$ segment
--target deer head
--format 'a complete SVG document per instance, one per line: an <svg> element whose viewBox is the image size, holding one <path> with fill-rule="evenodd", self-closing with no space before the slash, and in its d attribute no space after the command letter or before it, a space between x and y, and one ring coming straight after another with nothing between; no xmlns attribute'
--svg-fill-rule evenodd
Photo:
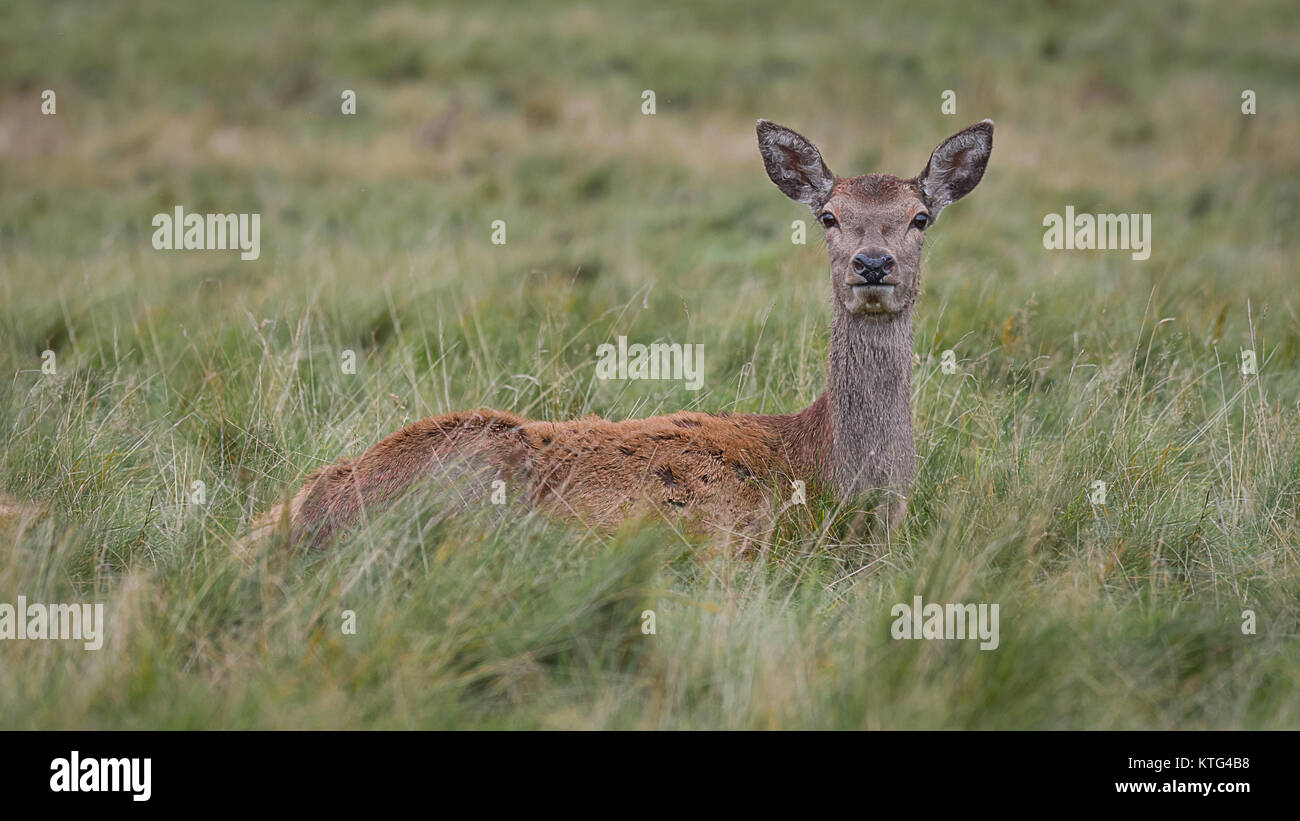
<svg viewBox="0 0 1300 821"><path fill-rule="evenodd" d="M788 197L811 207L825 233L836 313L872 322L912 312L920 289L920 256L926 232L946 206L966 195L980 182L992 150L993 121L986 119L951 136L935 149L922 173L908 180L880 173L841 179L830 172L817 148L799 133L764 119L757 122L758 143L769 177Z"/></svg>

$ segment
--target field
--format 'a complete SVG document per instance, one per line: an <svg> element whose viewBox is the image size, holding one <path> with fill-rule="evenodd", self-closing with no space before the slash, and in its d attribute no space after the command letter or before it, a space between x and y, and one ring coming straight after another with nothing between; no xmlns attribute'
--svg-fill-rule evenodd
<svg viewBox="0 0 1300 821"><path fill-rule="evenodd" d="M108 635L100 651L73 641L0 641L0 728L956 728L1300 728L1300 241L1300 7L1293 3L1221 4L1191 0L1116 8L1068 0L975 5L736 2L391 5L289 2L0 3L0 602L103 602ZM987 116L998 123L991 163L980 188L945 212L926 240L913 392L919 470L907 522L893 536L850 526L854 510L824 497L794 511L757 557L731 556L666 520L632 520L613 537L515 509L505 516L455 514L431 486L322 553L266 548L245 561L231 548L248 523L316 467L353 454L420 416L486 405L552 421L594 413L613 420L676 411L792 412L824 391L830 314L826 252L809 210L786 199L765 176L753 133L762 116L812 137L835 172L917 174L942 138ZM617 338L703 345L703 384L596 379L596 348ZM181 205L190 213L260 213L261 253L154 250L152 217ZM894 640L891 607L914 600L999 604L1000 642ZM1045 250L1043 217L1065 211L1151 214L1152 252ZM808 222L808 244L791 242L793 221ZM356 115L341 112L344 89L356 92ZM42 114L43 90L56 92L56 113Z"/></svg>

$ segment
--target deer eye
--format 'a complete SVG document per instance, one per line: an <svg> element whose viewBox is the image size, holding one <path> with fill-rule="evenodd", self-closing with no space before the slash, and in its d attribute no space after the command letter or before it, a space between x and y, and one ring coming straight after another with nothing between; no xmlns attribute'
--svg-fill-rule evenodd
<svg viewBox="0 0 1300 821"><path fill-rule="evenodd" d="M833 213L828 211L822 213L818 218L823 226L828 229L834 227L836 224L836 219Z"/></svg>
<svg viewBox="0 0 1300 821"><path fill-rule="evenodd" d="M931 221L930 216L926 213L922 212L917 214L912 221L912 225L918 229L924 231Z"/></svg>

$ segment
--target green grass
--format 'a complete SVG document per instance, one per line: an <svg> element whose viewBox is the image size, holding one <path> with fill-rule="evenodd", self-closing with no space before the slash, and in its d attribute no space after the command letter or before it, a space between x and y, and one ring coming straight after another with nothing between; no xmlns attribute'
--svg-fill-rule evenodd
<svg viewBox="0 0 1300 821"><path fill-rule="evenodd" d="M0 489L0 601L103 601L110 635L96 653L71 642L0 642L0 726L7 728L414 727L509 728L1300 728L1300 328L1295 227L1300 210L1300 8L1281 2L1239 7L1193 1L1108 10L1077 1L949 7L923 0L882 9L750 2L517 6L507 2L371 8L333 3L0 3ZM350 455L419 416L485 405L552 420L593 413L616 419L679 410L789 412L811 403L824 387L829 295L821 243L790 244L790 221L811 218L765 179L752 130L760 115L807 133L836 172L916 174L941 138L987 115L998 121L993 158L981 187L946 213L927 241L914 399L920 467L908 523L891 541L855 536L833 501L813 499L756 561L726 557L663 522L632 522L613 538L519 513L502 520L452 513L433 487L318 556L269 551L247 566L231 553L234 537L310 468ZM261 212L262 257L153 251L151 217L180 203L190 212ZM617 337L704 344L704 390L671 383L595 380L595 347ZM890 607L918 594L927 601L1000 603L1000 647L890 639ZM1153 256L1043 250L1041 218L1065 209L1153 214ZM1258 352L1259 377L1242 379L1239 349ZM339 114L342 89L358 91L358 115ZM507 220L508 245L489 243L492 220ZM184 503L193 481L207 484L207 505ZM942 90L957 91L958 115L940 114ZM58 92L56 116L39 113L44 88ZM1109 484L1104 508L1087 499L1093 480ZM640 114L642 90L656 90L658 114ZM944 349L955 350L961 374L939 371ZM1239 112L1244 88L1258 94L1255 116ZM338 368L343 350L358 352L355 376ZM657 634L640 633L642 610L655 610ZM58 375L40 373L44 350L56 352ZM1257 613L1257 634L1241 634L1243 609ZM356 611L357 635L342 634L342 611Z"/></svg>

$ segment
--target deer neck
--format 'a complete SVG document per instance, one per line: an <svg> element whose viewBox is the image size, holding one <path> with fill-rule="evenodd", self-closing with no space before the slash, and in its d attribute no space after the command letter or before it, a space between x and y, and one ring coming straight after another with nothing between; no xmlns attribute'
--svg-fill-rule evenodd
<svg viewBox="0 0 1300 821"><path fill-rule="evenodd" d="M913 361L913 336L911 312L885 316L854 317L837 304L833 320L826 403L830 437L830 472L835 488L846 497L875 488L901 488L910 483L916 466L911 414L911 377Z"/></svg>

